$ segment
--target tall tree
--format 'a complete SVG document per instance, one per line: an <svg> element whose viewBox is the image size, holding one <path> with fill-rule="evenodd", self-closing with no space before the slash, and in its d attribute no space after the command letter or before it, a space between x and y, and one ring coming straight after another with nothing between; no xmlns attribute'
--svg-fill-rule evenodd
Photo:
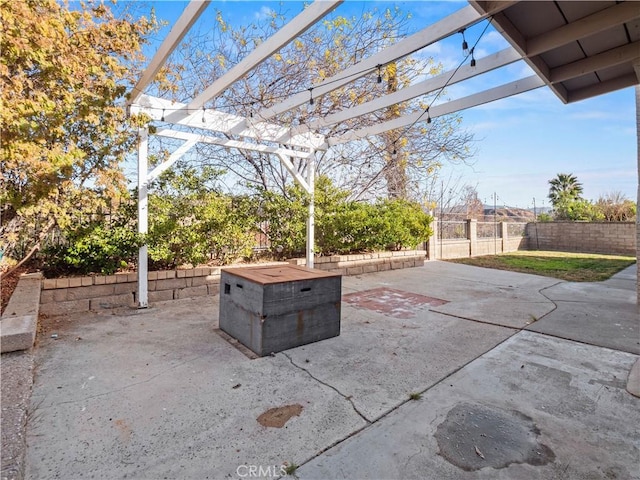
<svg viewBox="0 0 640 480"><path fill-rule="evenodd" d="M402 38L408 30L408 15L396 10L375 10L351 17L335 16L318 23L222 93L206 106L248 117L285 99L295 93L304 92ZM444 161L464 161L473 153L469 147L472 136L461 129L460 116L434 119L428 130L422 123L410 129L336 146L318 156L317 168L320 173L331 177L338 186L349 190L354 198L397 197L422 199L427 177ZM233 26L225 22L220 12L213 13L216 28L211 31L211 21L204 22L202 31L195 31L184 41L180 51L173 55L167 69L172 84L159 85L159 95L180 101L187 101L247 55L258 44L278 30L287 20L285 13L272 11L267 18L247 26ZM309 94L314 102L273 118L275 122L294 128L374 99L440 72L440 67L433 59L422 56L403 59L381 67L379 83L377 71L358 79L346 86L319 97ZM226 169L232 181L286 193L290 177L277 159L262 153L230 151L212 145L198 145L196 157L204 163ZM424 98L338 124L320 128L319 132L329 137L423 109L429 100ZM299 172L304 173L307 162L291 159Z"/></svg>
<svg viewBox="0 0 640 480"><path fill-rule="evenodd" d="M550 186L548 198L551 200L552 205L556 208L562 203L578 200L583 192L583 187L575 175L571 174L559 173L556 177L549 181Z"/></svg>
<svg viewBox="0 0 640 480"><path fill-rule="evenodd" d="M138 63L142 61L141 48L147 37L157 27L154 17L134 20L124 9L118 17L103 2L91 1L81 4L81 9L71 9L68 4L52 0L21 0L0 2L2 33L0 40L0 98L2 105L0 112L2 182L0 192L2 238L0 248L5 256L24 259L37 250L45 237L56 226L64 227L78 211L94 212L104 207L109 199L114 199L125 186L120 163L135 141L124 107L124 96L135 78Z"/></svg>

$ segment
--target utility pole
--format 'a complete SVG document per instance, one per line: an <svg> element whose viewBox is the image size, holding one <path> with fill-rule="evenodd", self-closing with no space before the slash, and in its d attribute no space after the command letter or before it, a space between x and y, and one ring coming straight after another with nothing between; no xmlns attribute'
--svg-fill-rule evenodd
<svg viewBox="0 0 640 480"><path fill-rule="evenodd" d="M535 197L533 197L534 217L534 221L536 236L536 249L539 250L539 240L538 233L537 216L536 205L536 201Z"/></svg>
<svg viewBox="0 0 640 480"><path fill-rule="evenodd" d="M494 207L494 255L497 255L497 197L498 199L497 194L496 192L493 193Z"/></svg>

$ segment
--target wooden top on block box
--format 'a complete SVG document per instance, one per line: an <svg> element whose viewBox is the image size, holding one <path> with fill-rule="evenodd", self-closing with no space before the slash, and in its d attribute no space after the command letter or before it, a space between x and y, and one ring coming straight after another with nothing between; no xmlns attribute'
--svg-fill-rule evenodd
<svg viewBox="0 0 640 480"><path fill-rule="evenodd" d="M294 265L278 265L276 266L263 266L235 268L228 268L222 269L226 272L256 283L263 285L272 284L331 277L340 277L340 274Z"/></svg>

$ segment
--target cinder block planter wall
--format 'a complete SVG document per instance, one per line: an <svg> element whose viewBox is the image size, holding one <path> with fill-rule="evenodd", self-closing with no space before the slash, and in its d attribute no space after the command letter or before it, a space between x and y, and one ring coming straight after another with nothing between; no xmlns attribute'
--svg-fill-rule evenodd
<svg viewBox="0 0 640 480"><path fill-rule="evenodd" d="M314 260L314 268L347 276L406 268L423 266L426 258L426 250L402 250L404 251L384 252L380 252L361 254L326 256L316 257ZM288 262L297 265L306 265L306 259L303 258L299 259L293 259Z"/></svg>
<svg viewBox="0 0 640 480"><path fill-rule="evenodd" d="M55 279L44 279L42 287L40 312L47 315L60 315L85 311L96 311L137 305L137 273L123 273L106 276L91 276ZM206 295L216 295L219 291L220 268L199 268L191 269L149 272L149 301L153 302Z"/></svg>
<svg viewBox="0 0 640 480"><path fill-rule="evenodd" d="M91 276L43 280L40 301L40 312L48 316L61 315L78 312L106 310L123 307L135 307L137 303L137 273L123 273L106 276ZM219 294L220 267L206 267L191 269L149 272L149 303L169 300ZM315 258L315 267L322 270L351 275L419 266L424 264L426 252L422 250L406 251L324 257ZM297 259L290 262L298 265L306 263L304 259ZM244 265L232 265L236 268Z"/></svg>

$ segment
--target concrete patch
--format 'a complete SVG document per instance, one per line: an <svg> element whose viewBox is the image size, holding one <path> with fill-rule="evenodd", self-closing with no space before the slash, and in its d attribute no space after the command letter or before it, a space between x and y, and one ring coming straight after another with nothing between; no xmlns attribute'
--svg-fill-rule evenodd
<svg viewBox="0 0 640 480"><path fill-rule="evenodd" d="M380 273L359 277L346 277L343 282L346 292L356 292L364 289L366 285L377 284L382 287L391 287L438 299L446 299L449 303L438 306L432 306L431 310L454 316L515 328L523 328L554 309L555 305L539 291L560 282L556 279L504 271L492 270L464 265L437 261L432 261L424 266L403 271L402 276Z"/></svg>
<svg viewBox="0 0 640 480"><path fill-rule="evenodd" d="M268 410L260 415L257 420L261 425L267 427L282 428L293 416L299 416L303 409L303 406L299 404L289 405L279 407L275 407Z"/></svg>
<svg viewBox="0 0 640 480"><path fill-rule="evenodd" d="M496 469L506 468L513 463L526 463L532 465L544 465L554 460L555 456L549 447L538 442L539 431L532 419L516 410L505 410L478 404L460 403L449 411L444 422L438 425L435 435L439 448L439 454L452 464L466 471L473 471L488 467Z"/></svg>
<svg viewBox="0 0 640 480"><path fill-rule="evenodd" d="M638 478L638 425L640 421L640 400L625 391L623 380L637 357L633 355L522 331L424 393L420 400L407 403L363 431L301 466L296 473L301 480L371 478L400 479L420 479L429 478L447 480L482 479L491 480L537 479ZM492 421L470 422L466 418L455 435L462 433L466 427L469 434L485 433L494 437L493 444L470 444L474 439L460 439L466 443L465 457L471 455L466 466L475 468L486 462L486 466L475 470L467 470L453 464L442 455L437 436L439 426L452 421L461 406L467 405L466 410L489 416ZM499 430L503 422L521 430L518 434L503 435ZM519 438L524 452L508 452L515 438ZM507 460L522 459L522 453L532 462L513 463L497 468ZM503 459L490 460L495 451L495 447ZM545 461L537 462L532 459L534 453ZM484 461L475 451L475 445L485 457ZM438 436L447 437L443 429Z"/></svg>

